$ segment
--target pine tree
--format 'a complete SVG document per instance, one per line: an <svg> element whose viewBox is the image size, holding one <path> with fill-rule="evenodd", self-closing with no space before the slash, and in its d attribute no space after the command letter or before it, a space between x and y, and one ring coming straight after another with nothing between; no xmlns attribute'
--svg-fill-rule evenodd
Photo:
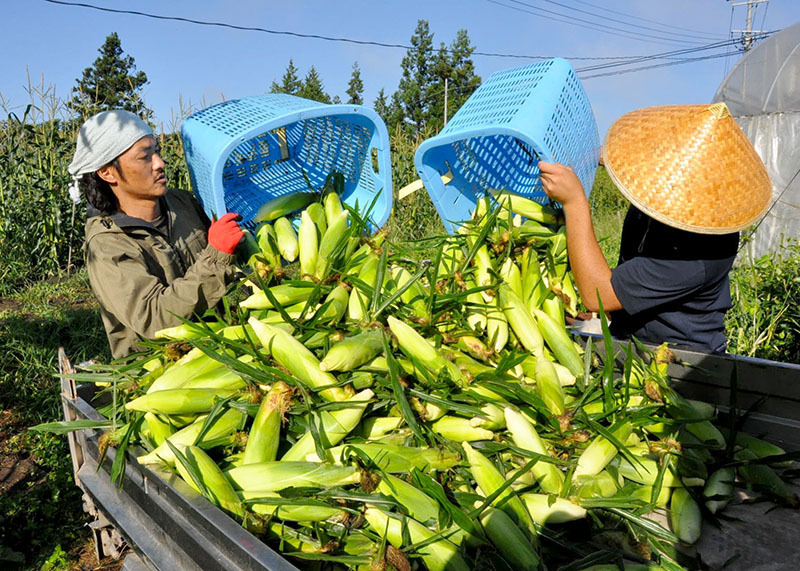
<svg viewBox="0 0 800 571"><path fill-rule="evenodd" d="M424 20L419 20L414 33L411 38L411 45L402 61L402 75L397 91L393 100L399 107L403 123L419 133L425 125L428 115L429 97L432 85L432 74L434 62L433 53L433 35L429 29L429 23Z"/></svg>
<svg viewBox="0 0 800 571"><path fill-rule="evenodd" d="M320 78L314 66L312 66L304 79L302 87L297 94L301 97L325 103L330 103L332 98L324 91L324 87Z"/></svg>
<svg viewBox="0 0 800 571"><path fill-rule="evenodd" d="M383 87L379 91L377 96L373 103L373 108L383 121L388 124L389 112L389 103Z"/></svg>
<svg viewBox="0 0 800 571"><path fill-rule="evenodd" d="M298 71L294 64L292 59L290 59L287 67L280 84L274 81L272 83L270 90L271 93L284 93L293 95L297 95L303 86L298 76Z"/></svg>
<svg viewBox="0 0 800 571"><path fill-rule="evenodd" d="M470 43L468 32L464 29L457 31L457 36L448 49L443 42L436 56L432 74L437 88L430 96L429 107L429 123L438 130L444 125L444 119L445 77L448 81L447 96L447 112L449 120L480 84L481 78L475 74L475 70L471 55L475 48Z"/></svg>
<svg viewBox="0 0 800 571"><path fill-rule="evenodd" d="M359 65L355 61L352 68L352 72L346 92L349 97L347 101L348 104L353 104L360 105L364 103L363 96L364 85L361 78Z"/></svg>
<svg viewBox="0 0 800 571"><path fill-rule="evenodd" d="M114 32L107 36L103 45L98 51L100 55L90 67L85 68L72 91L71 109L83 117L87 117L104 110L115 109L125 109L147 118L153 113L144 104L141 93L148 80L144 71L137 72L133 56L124 56L119 36Z"/></svg>

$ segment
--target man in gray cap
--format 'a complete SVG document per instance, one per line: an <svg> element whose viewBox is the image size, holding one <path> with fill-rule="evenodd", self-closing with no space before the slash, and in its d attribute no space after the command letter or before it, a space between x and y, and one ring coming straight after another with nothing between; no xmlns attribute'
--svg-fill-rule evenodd
<svg viewBox="0 0 800 571"><path fill-rule="evenodd" d="M186 191L167 188L163 162L151 128L134 114L126 111L114 110L99 113L86 121L79 131L75 156L68 169L75 183L69 191L75 200L82 190L88 201L84 251L91 286L99 301L103 321L114 358L123 357L136 350L139 337L152 338L157 330L181 323L179 317L188 318L215 306L225 293L226 281L231 275L235 249L244 236L234 214L228 213L212 224L193 197Z"/></svg>

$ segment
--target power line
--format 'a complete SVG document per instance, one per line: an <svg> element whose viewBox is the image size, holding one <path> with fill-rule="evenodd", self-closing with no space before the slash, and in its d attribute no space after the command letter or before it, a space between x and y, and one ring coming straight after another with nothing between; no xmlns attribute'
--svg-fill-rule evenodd
<svg viewBox="0 0 800 571"><path fill-rule="evenodd" d="M566 9L598 18L637 28L651 31L696 39L698 39L697 35L675 32L670 32L647 26L644 26L627 22L618 19L600 15L595 12L585 10L564 4L555 0L540 0ZM707 34L701 34L707 36L706 40L711 39L719 39L719 36L714 36ZM530 6L531 5L519 2L511 0L524 5Z"/></svg>
<svg viewBox="0 0 800 571"><path fill-rule="evenodd" d="M575 2L612 13L624 16L628 18L656 24L665 27L684 31L688 31L703 35L712 35L702 31L690 29L682 26L680 27L661 23L657 21L635 16L622 12L581 0L572 0ZM721 36L712 36L712 38L717 38Z"/></svg>
<svg viewBox="0 0 800 571"><path fill-rule="evenodd" d="M502 3L496 0L487 0L488 2L502 6L506 8L542 17L551 20L556 21L613 35L641 41L647 41L650 43L661 43L666 45L680 43L684 44L699 43L648 34L644 34L637 32L609 26L596 26L594 22L562 14L545 9L536 7L517 0L506 0L518 4L519 4L538 11L536 12L515 6L511 6ZM553 14L569 19L559 19L554 17L541 14L540 12ZM653 40L665 40L665 42L659 42Z"/></svg>
<svg viewBox="0 0 800 571"><path fill-rule="evenodd" d="M723 53L715 54L693 58L686 58L676 62L669 62L635 68L584 76L580 76L581 80L593 79L593 78L625 74L670 66L686 64L704 60L708 60L728 56L727 52Z"/></svg>
<svg viewBox="0 0 800 571"><path fill-rule="evenodd" d="M252 26L244 26L222 22L206 21L176 16L167 16L139 11L110 8L81 2L73 2L61 0L42 0L49 3L64 6L86 8L109 13L131 15L165 21L174 21L198 25L287 36L310 39L398 49L414 49L412 45L382 42L304 33L282 30L276 30ZM475 51L471 54L475 56L541 60L552 59L553 55L527 55ZM582 60L611 60L637 58L641 56L622 56L592 57L577 56L565 58L577 61ZM450 52L448 48L431 48L437 52Z"/></svg>

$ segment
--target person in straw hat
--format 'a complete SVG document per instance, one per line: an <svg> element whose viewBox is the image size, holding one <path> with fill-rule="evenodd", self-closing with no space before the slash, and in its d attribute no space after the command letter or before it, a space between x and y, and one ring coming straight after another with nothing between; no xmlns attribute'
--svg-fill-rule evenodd
<svg viewBox="0 0 800 571"><path fill-rule="evenodd" d="M765 212L771 200L771 184L764 165L724 104L659 106L637 110L620 117L609 129L603 147L603 160L610 177L631 204L623 224L619 264L611 271L600 249L592 225L588 200L575 173L564 165L540 162L541 182L546 193L564 206L569 260L583 301L589 311L599 311L598 297L611 319L611 332L617 337L633 336L651 343L668 342L694 349L718 353L725 352L724 315L732 304L728 274L738 251L739 232L756 222Z"/></svg>
<svg viewBox="0 0 800 571"><path fill-rule="evenodd" d="M227 281L231 275L235 249L244 236L232 213L211 223L193 197L186 191L167 188L164 162L150 127L136 115L127 111L114 110L97 113L80 127L74 158L68 169L74 181L69 193L77 203L81 190L88 201L84 251L91 286L99 302L104 325L114 359L136 351L139 338L153 338L156 330L180 324L182 319L215 306L225 293Z"/></svg>

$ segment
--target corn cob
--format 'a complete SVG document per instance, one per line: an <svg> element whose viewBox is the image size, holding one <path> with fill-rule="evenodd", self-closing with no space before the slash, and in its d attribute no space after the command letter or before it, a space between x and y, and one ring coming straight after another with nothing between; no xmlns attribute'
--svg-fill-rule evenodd
<svg viewBox="0 0 800 571"><path fill-rule="evenodd" d="M565 404L564 393L557 372L550 361L544 358L538 358L536 368L536 388L538 393L551 413L556 416L560 416L564 414L566 409Z"/></svg>
<svg viewBox="0 0 800 571"><path fill-rule="evenodd" d="M344 210L339 195L335 192L330 192L325 195L323 202L326 218L328 226L330 227L339 214Z"/></svg>
<svg viewBox="0 0 800 571"><path fill-rule="evenodd" d="M498 551L515 569L526 571L536 571L540 566L540 559L537 552L520 529L505 512L488 505L480 515L480 521L487 535Z"/></svg>
<svg viewBox="0 0 800 571"><path fill-rule="evenodd" d="M387 434L397 430L404 420L401 416L383 417L370 416L369 418L365 419L362 425L361 434L365 439L370 440L378 439Z"/></svg>
<svg viewBox="0 0 800 571"><path fill-rule="evenodd" d="M285 217L281 217L274 222L274 227L277 244L280 255L289 263L293 262L297 259L299 247L297 234L291 222Z"/></svg>
<svg viewBox="0 0 800 571"><path fill-rule="evenodd" d="M398 344L404 353L424 366L437 376L450 363L424 338L412 327L401 321L389 315L387 322L392 333L397 340Z"/></svg>
<svg viewBox="0 0 800 571"><path fill-rule="evenodd" d="M778 456L786 454L784 449L770 442L739 432L736 434L735 443L736 445L747 449L754 453L757 457L761 459L773 456ZM786 460L778 462L772 462L768 465L782 468L788 468L794 465L794 460Z"/></svg>
<svg viewBox="0 0 800 571"><path fill-rule="evenodd" d="M673 490L670 505L670 522L672 530L675 534L683 543L692 544L696 542L700 537L702 526L702 517L699 507L686 488L680 487Z"/></svg>
<svg viewBox="0 0 800 571"><path fill-rule="evenodd" d="M191 379L203 373L219 368L220 364L216 361L204 353L198 348L194 348L159 375L147 389L147 393L168 389L179 388Z"/></svg>
<svg viewBox="0 0 800 571"><path fill-rule="evenodd" d="M274 297L280 306L285 306L294 304L298 302L307 300L314 288L289 284L281 284L269 288L269 291ZM239 304L241 308L250 309L269 309L274 307L272 303L263 290L258 290Z"/></svg>
<svg viewBox="0 0 800 571"><path fill-rule="evenodd" d="M641 484L650 486L654 485L657 479L659 471L659 465L657 461L649 457L636 455L637 462L633 464L625 458L621 458L618 468L620 474L627 479ZM668 468L664 470L661 485L665 487L679 487L683 485L679 476L674 473Z"/></svg>
<svg viewBox="0 0 800 571"><path fill-rule="evenodd" d="M621 479L613 477L606 469L593 476L580 476L575 481L576 497L581 498L611 497L616 494L621 486Z"/></svg>
<svg viewBox="0 0 800 571"><path fill-rule="evenodd" d="M288 406L291 395L291 388L283 382L277 382L264 397L251 427L242 460L242 465L276 460L280 437L280 430L283 414Z"/></svg>
<svg viewBox="0 0 800 571"><path fill-rule="evenodd" d="M686 430L712 449L722 450L726 448L726 441L720 430L713 425L709 420L697 422L691 422L686 425Z"/></svg>
<svg viewBox="0 0 800 571"><path fill-rule="evenodd" d="M400 549L404 544L403 536L406 531L412 544L427 543L418 550L427 568L431 571L468 571L469 567L461 556L456 545L445 539L438 539L431 541L434 533L412 518L397 518L373 507L369 507L364 511L364 516L372 529L378 534L385 537L395 548Z"/></svg>
<svg viewBox="0 0 800 571"><path fill-rule="evenodd" d="M348 317L352 320L359 321L365 318L365 309L369 307L370 299L367 291L362 291L361 287L357 284L353 284L348 303ZM358 278L368 286L372 288L376 287L377 270L380 258L370 253L358 273Z"/></svg>
<svg viewBox="0 0 800 571"><path fill-rule="evenodd" d="M559 326L551 317L541 310L534 310L534 315L536 318L541 333L544 340L552 351L558 361L563 365L568 368L571 373L576 376L583 375L584 366L583 361L580 357L571 338L564 327Z"/></svg>
<svg viewBox="0 0 800 571"><path fill-rule="evenodd" d="M704 488L703 493L705 499L705 505L711 513L716 513L724 508L733 497L734 489L735 469L731 467L724 467L715 471L708 479Z"/></svg>
<svg viewBox="0 0 800 571"><path fill-rule="evenodd" d="M738 461L747 463L738 467L738 473L743 480L755 488L764 492L792 507L798 507L799 503L797 495L790 491L784 482L771 467L765 464L753 463L759 460L757 455L748 449L741 449L734 454L734 459Z"/></svg>
<svg viewBox="0 0 800 571"><path fill-rule="evenodd" d="M246 501L254 513L266 516L273 516L281 520L299 522L316 522L323 521L341 514L342 510L337 508L319 505L296 505L288 504L282 505L278 503L266 502L260 503L256 500L263 499L278 501L282 497L276 492L257 490L244 490L239 493L242 500Z"/></svg>
<svg viewBox="0 0 800 571"><path fill-rule="evenodd" d="M238 496L230 482L214 461L200 448L196 446L186 446L181 452L188 465L186 467L182 461L176 461L176 468L183 479L194 489L213 503L231 513L243 518L245 513ZM199 482L195 481L190 472L190 468L199 478Z"/></svg>
<svg viewBox="0 0 800 571"><path fill-rule="evenodd" d="M321 240L327 229L327 222L325 212L323 206L318 202L313 202L305 210L313 221L316 227L318 240Z"/></svg>
<svg viewBox="0 0 800 571"><path fill-rule="evenodd" d="M318 256L318 243L317 228L307 211L301 212L301 222L298 232L298 251L300 262L300 268L301 276L310 276L314 274L316 267Z"/></svg>
<svg viewBox="0 0 800 571"><path fill-rule="evenodd" d="M378 491L383 494L394 498L402 506L407 510L408 514L416 520L424 523L438 520L439 507L438 503L429 496L411 484L390 474L385 474L378 485Z"/></svg>
<svg viewBox="0 0 800 571"><path fill-rule="evenodd" d="M443 416L431 425L431 429L438 434L446 438L455 442L465 442L481 440L492 440L495 434L490 430L478 427L472 425L470 419L451 416Z"/></svg>
<svg viewBox="0 0 800 571"><path fill-rule="evenodd" d="M355 427L359 422L370 400L374 395L373 391L366 389L354 395L347 401L351 406L331 411L320 411L321 424L319 431L324 447L329 448L341 442ZM280 461L297 461L304 460L307 456L315 451L315 442L311 431L306 431L282 457Z"/></svg>
<svg viewBox="0 0 800 571"><path fill-rule="evenodd" d="M508 322L523 347L536 356L542 356L544 347L544 341L535 320L519 297L510 286L503 284L498 288L498 302L503 311Z"/></svg>
<svg viewBox="0 0 800 571"><path fill-rule="evenodd" d="M493 403L486 403L481 406L482 414L469 419L472 426L484 428L491 430L498 430L506 428L506 423L503 408Z"/></svg>
<svg viewBox="0 0 800 571"><path fill-rule="evenodd" d="M254 219L255 222L260 222L271 221L306 207L317 198L316 193L306 192L298 192L277 197L263 204L259 209Z"/></svg>
<svg viewBox="0 0 800 571"><path fill-rule="evenodd" d="M496 296L486 305L486 331L489 344L492 349L495 353L499 353L507 344L509 337L509 333L508 322Z"/></svg>
<svg viewBox="0 0 800 571"><path fill-rule="evenodd" d="M478 287L491 286L493 282L492 274L494 271L493 262L487 247L484 243L476 251L473 261L475 265L475 281ZM482 290L481 295L484 301L488 303L492 301L494 294L491 290Z"/></svg>
<svg viewBox="0 0 800 571"><path fill-rule="evenodd" d="M423 286L416 279L408 289L401 294L401 298L404 303L412 308L414 315L423 318L427 317L427 311L426 300L428 295ZM399 289L406 285L412 278L411 274L401 266L396 266L392 268L392 276L395 282L397 289Z"/></svg>
<svg viewBox="0 0 800 571"><path fill-rule="evenodd" d="M372 360L383 351L382 334L380 330L371 330L345 339L332 346L320 363L320 368L324 371L350 371Z"/></svg>
<svg viewBox="0 0 800 571"><path fill-rule="evenodd" d="M276 461L252 464L231 468L226 474L237 490L273 492L292 487L325 487L340 486L359 482L360 476L355 467L321 464L316 462Z"/></svg>
<svg viewBox="0 0 800 571"><path fill-rule="evenodd" d="M566 326L564 314L564 308L561 300L557 297L553 296L547 298L542 301L542 310L555 322L562 328L566 329Z"/></svg>
<svg viewBox="0 0 800 571"><path fill-rule="evenodd" d="M168 414L185 414L209 412L218 400L236 395L240 391L225 389L170 389L148 393L125 404L125 409L130 410Z"/></svg>
<svg viewBox="0 0 800 571"><path fill-rule="evenodd" d="M632 498L637 499L649 504L653 498L653 487L645 485L638 485L631 491L630 495ZM653 503L656 507L663 508L667 506L671 497L672 491L677 488L662 486L657 497Z"/></svg>
<svg viewBox="0 0 800 571"><path fill-rule="evenodd" d="M558 220L556 211L539 203L516 194L506 191L492 191L493 196L502 207L519 214L531 220L545 224L557 224Z"/></svg>
<svg viewBox="0 0 800 571"><path fill-rule="evenodd" d="M160 419L158 416L151 412L146 412L144 421L151 439L156 446L160 445L174 432L171 424Z"/></svg>
<svg viewBox="0 0 800 571"><path fill-rule="evenodd" d="M483 495L487 497L493 494L505 483L505 479L490 460L478 451L474 450L468 442L461 442L465 451L470 470L477 485ZM537 532L521 500L509 487L498 495L492 503L496 507L501 509L514 519L516 523L529 533L531 540L535 540Z"/></svg>
<svg viewBox="0 0 800 571"><path fill-rule="evenodd" d="M577 462L577 466L574 472L574 478L584 475L594 475L603 470L614 457L618 451L615 445L610 441L601 435L598 435L581 454ZM618 426L612 433L617 440L623 442L627 439L632 430L631 422L627 422Z"/></svg>
<svg viewBox="0 0 800 571"><path fill-rule="evenodd" d="M481 332L487 328L487 320L488 310L480 292L473 292L466 295L467 321L470 327L477 332ZM469 291L476 287L474 281L470 279L466 281L466 286Z"/></svg>
<svg viewBox="0 0 800 571"><path fill-rule="evenodd" d="M555 497L547 494L525 493L520 496L525 505L532 520L538 524L542 525L563 523L584 518L587 513L586 509L565 498Z"/></svg>
<svg viewBox="0 0 800 571"><path fill-rule="evenodd" d="M227 389L234 390L246 388L247 384L239 375L224 365L220 364L220 367L199 375L186 382L181 388L186 389L204 388L205 389ZM253 357L249 355L244 355L236 359L243 363L252 363Z"/></svg>
<svg viewBox="0 0 800 571"><path fill-rule="evenodd" d="M533 426L525 416L509 407L505 407L504 412L508 429L516 446L520 448L546 456L550 453ZM560 493L564 480L564 475L554 464L542 461L538 461L532 468L532 473L544 492L556 494Z"/></svg>
<svg viewBox="0 0 800 571"><path fill-rule="evenodd" d="M310 388L317 389L324 387L330 387L320 391L320 396L329 401L336 401L347 400L352 394L352 389L333 386L339 384L334 376L327 372L320 369L319 362L312 352L288 333L276 327L261 322L251 317L248 322L261 343L271 354L276 361L291 372L298 380Z"/></svg>
<svg viewBox="0 0 800 571"><path fill-rule="evenodd" d="M281 256L278 245L275 231L272 225L268 223L264 223L258 228L257 232L258 246L262 256L266 261L267 267L273 269L282 267Z"/></svg>
<svg viewBox="0 0 800 571"><path fill-rule="evenodd" d="M514 262L511 257L505 259L505 261L501 267L500 272L500 276L505 284L510 288L517 297L521 299L523 296L523 289L521 272L518 266Z"/></svg>
<svg viewBox="0 0 800 571"><path fill-rule="evenodd" d="M423 471L438 470L445 470L459 463L459 455L448 451L431 448L418 448L395 444L364 442L366 443L350 443L329 449L329 453L335 462L341 462L341 455L349 449L361 452L368 457L379 468L385 472L392 473L409 473L415 468ZM309 461L320 461L316 454L311 454L305 459Z"/></svg>
<svg viewBox="0 0 800 571"><path fill-rule="evenodd" d="M230 408L218 418L206 433L200 442L195 442L200 434L207 416L200 416L192 423L171 435L166 439L173 445L179 448L191 445L197 445L205 449L212 448L219 445L228 444L232 442L235 431L241 427L246 417L244 413ZM150 453L136 458L140 464L158 463L163 462L174 465L175 457L168 444L163 443Z"/></svg>
<svg viewBox="0 0 800 571"><path fill-rule="evenodd" d="M317 278L322 278L327 274L334 261L334 254L338 246L345 236L348 228L348 212L343 209L333 221L321 238L319 245L317 262L314 274Z"/></svg>
<svg viewBox="0 0 800 571"><path fill-rule="evenodd" d="M154 339L185 340L196 339L206 336L204 327L216 332L223 328L224 322L213 322L203 323L199 329L197 325L188 325L185 323L172 327L168 327L155 332Z"/></svg>

